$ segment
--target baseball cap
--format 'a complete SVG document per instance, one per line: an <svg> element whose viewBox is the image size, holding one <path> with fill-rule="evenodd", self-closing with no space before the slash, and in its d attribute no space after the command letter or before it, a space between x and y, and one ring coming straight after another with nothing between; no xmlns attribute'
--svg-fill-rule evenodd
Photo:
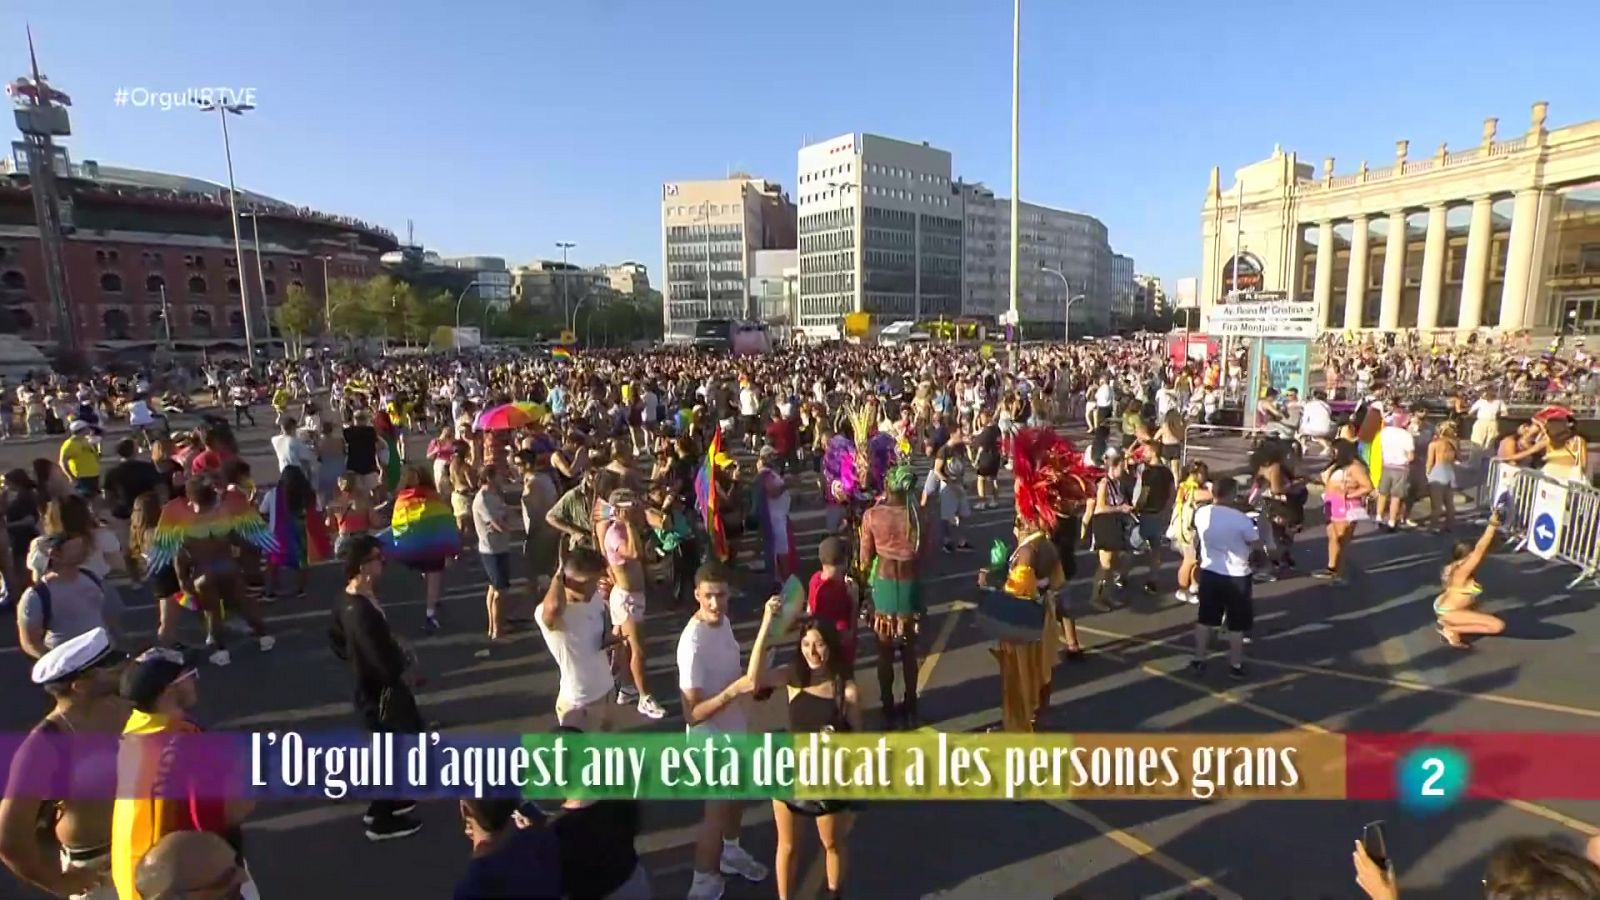
<svg viewBox="0 0 1600 900"><path fill-rule="evenodd" d="M69 428L70 432L75 434L90 430L92 426L87 422L81 419L75 419L70 423Z"/></svg>
<svg viewBox="0 0 1600 900"><path fill-rule="evenodd" d="M139 709L148 712L168 686L196 671L196 667L189 662L181 652L168 648L154 647L139 655L123 672L120 688L121 695Z"/></svg>

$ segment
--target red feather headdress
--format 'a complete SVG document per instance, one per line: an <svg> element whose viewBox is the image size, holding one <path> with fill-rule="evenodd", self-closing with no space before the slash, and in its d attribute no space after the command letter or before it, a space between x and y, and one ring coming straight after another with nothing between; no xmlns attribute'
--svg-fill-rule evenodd
<svg viewBox="0 0 1600 900"><path fill-rule="evenodd" d="M1093 495L1095 483L1104 475L1103 470L1090 466L1068 440L1047 428L1027 428L1018 432L1013 441L1013 473L1015 477L1015 497L1018 516L1025 521L1047 528L1054 528L1059 512L1087 501Z"/></svg>

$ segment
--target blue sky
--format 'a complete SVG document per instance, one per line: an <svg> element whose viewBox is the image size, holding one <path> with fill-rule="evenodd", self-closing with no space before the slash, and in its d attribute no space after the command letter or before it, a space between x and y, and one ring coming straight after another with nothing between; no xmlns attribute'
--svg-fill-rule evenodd
<svg viewBox="0 0 1600 900"><path fill-rule="evenodd" d="M333 0L260 3L11 1L0 7L0 76L27 70L24 22L31 22L45 73L74 98L72 157L222 179L225 171L217 122L196 111L117 108L117 87L175 90L204 86L254 87L259 108L232 129L238 183L294 202L383 223L401 235L412 218L418 240L447 254L486 252L516 263L558 255L553 242L575 240L574 260L587 264L636 258L659 269L659 195L663 181L721 177L732 166L794 187L797 149L803 142L858 130L929 142L952 151L957 175L1008 192L1012 5L1006 0L810 0L800 3L717 0ZM1532 100L1550 100L1552 126L1600 117L1600 79L1584 41L1600 27L1600 4L1593 0L1266 2L1024 0L1022 194L1027 199L1089 212L1107 222L1114 247L1167 280L1198 273L1199 210L1211 165L1232 169L1269 155L1275 143L1314 163L1333 154L1341 172L1391 160L1396 138L1410 138L1414 154L1475 144L1484 116L1500 116L1502 137L1523 133Z"/></svg>

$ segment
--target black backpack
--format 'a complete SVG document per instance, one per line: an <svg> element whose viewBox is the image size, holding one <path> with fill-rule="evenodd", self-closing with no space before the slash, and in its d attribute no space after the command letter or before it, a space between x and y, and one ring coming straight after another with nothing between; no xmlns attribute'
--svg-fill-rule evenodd
<svg viewBox="0 0 1600 900"><path fill-rule="evenodd" d="M40 580L31 587L38 601L41 615L41 631L48 631L51 623L53 614L52 595L46 582ZM104 586L101 578L89 570L80 568L80 573L88 578L99 588L103 590Z"/></svg>

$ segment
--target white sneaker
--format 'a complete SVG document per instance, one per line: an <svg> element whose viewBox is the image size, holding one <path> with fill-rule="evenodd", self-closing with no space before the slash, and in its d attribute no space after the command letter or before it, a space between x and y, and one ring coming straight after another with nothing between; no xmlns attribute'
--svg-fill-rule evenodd
<svg viewBox="0 0 1600 900"><path fill-rule="evenodd" d="M754 858L740 846L724 842L718 867L723 874L736 874L752 882L761 882L769 876L769 869Z"/></svg>
<svg viewBox="0 0 1600 900"><path fill-rule="evenodd" d="M221 667L230 665L231 661L231 657L229 653L226 649L218 649L210 654L209 661L212 665Z"/></svg>
<svg viewBox="0 0 1600 900"><path fill-rule="evenodd" d="M636 706L638 713L649 719L661 719L666 715L666 711L649 695L641 695Z"/></svg>
<svg viewBox="0 0 1600 900"><path fill-rule="evenodd" d="M274 636L270 635L263 635L258 640L258 647L261 652L270 652L274 647L276 642Z"/></svg>
<svg viewBox="0 0 1600 900"><path fill-rule="evenodd" d="M686 895L689 900L721 900L724 894L725 880L721 875L710 873L704 873L696 871L693 875L692 883Z"/></svg>
<svg viewBox="0 0 1600 900"><path fill-rule="evenodd" d="M1198 594L1193 591L1179 591L1176 595L1176 599L1191 605L1198 605Z"/></svg>

